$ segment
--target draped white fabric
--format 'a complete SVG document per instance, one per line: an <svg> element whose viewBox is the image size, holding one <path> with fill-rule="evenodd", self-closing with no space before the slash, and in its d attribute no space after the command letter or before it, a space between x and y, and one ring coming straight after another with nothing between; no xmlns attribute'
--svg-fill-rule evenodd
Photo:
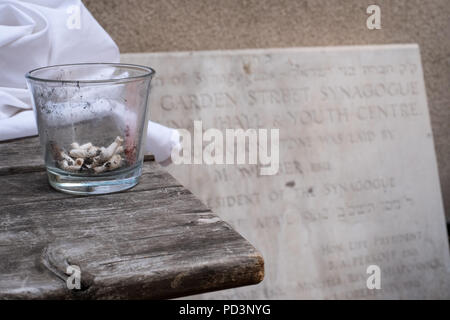
<svg viewBox="0 0 450 320"><path fill-rule="evenodd" d="M85 7L80 0L30 0L26 1L8 0L0 0L0 140L5 140L22 137L36 135L37 131L35 119L31 105L30 95L27 88L24 75L29 71L38 67L61 64L92 62L119 62L120 58L118 47ZM150 122L148 130L147 145L147 152L153 153L158 162L164 161L168 158L173 147L178 144L178 135L176 130L172 129Z"/></svg>

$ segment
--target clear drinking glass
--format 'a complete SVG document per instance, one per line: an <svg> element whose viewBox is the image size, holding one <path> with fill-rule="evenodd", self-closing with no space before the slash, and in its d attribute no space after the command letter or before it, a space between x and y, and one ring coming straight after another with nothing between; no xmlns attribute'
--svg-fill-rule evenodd
<svg viewBox="0 0 450 320"><path fill-rule="evenodd" d="M155 71L149 67L125 64L97 63L86 63L45 67L32 70L26 74L27 83L32 95L32 101L37 121L41 145L43 149L49 182L55 189L72 194L101 194L115 192L131 188L137 184L141 175L148 118L147 102L150 91L150 83Z"/></svg>

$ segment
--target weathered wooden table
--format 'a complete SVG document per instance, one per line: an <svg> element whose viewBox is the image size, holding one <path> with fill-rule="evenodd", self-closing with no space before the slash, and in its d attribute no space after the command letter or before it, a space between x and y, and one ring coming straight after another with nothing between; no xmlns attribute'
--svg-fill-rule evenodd
<svg viewBox="0 0 450 320"><path fill-rule="evenodd" d="M73 196L55 191L49 187L37 137L0 143L0 298L63 299L100 299L169 298L258 283L263 279L264 270L263 259L258 251L226 223L208 209L184 187L153 161L145 161L141 184L128 191L109 195L91 196ZM80 266L81 272L81 290L68 290L66 282L68 265Z"/></svg>

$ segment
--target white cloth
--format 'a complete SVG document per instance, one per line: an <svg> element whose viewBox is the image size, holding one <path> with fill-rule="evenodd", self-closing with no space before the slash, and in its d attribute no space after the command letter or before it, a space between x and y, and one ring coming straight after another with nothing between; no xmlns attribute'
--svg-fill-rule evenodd
<svg viewBox="0 0 450 320"><path fill-rule="evenodd" d="M25 73L38 67L61 64L92 62L120 62L120 57L118 47L85 7L80 0L30 0L26 1L10 0L0 0L0 141L22 137L36 135L37 131L35 119L31 106L30 95L26 86ZM146 151L155 155L156 161L161 162L167 160L173 147L179 143L178 131L153 123L149 121Z"/></svg>

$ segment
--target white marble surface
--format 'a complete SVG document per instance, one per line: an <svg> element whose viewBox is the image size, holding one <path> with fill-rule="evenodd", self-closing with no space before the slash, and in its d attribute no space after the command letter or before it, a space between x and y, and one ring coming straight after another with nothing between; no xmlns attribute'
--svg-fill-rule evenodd
<svg viewBox="0 0 450 320"><path fill-rule="evenodd" d="M229 290L198 296L202 298L311 298L315 299L382 298L450 298L450 261L443 209L419 50L416 45L390 45L382 46L277 49L168 53L123 54L122 61L152 66L157 72L150 99L151 119L170 126L192 129L193 120L203 120L203 128L280 128L280 169L276 176L259 176L254 165L171 165L169 171L262 251L266 262L266 278L260 285ZM366 268L373 263L381 268L381 290L368 290Z"/></svg>

